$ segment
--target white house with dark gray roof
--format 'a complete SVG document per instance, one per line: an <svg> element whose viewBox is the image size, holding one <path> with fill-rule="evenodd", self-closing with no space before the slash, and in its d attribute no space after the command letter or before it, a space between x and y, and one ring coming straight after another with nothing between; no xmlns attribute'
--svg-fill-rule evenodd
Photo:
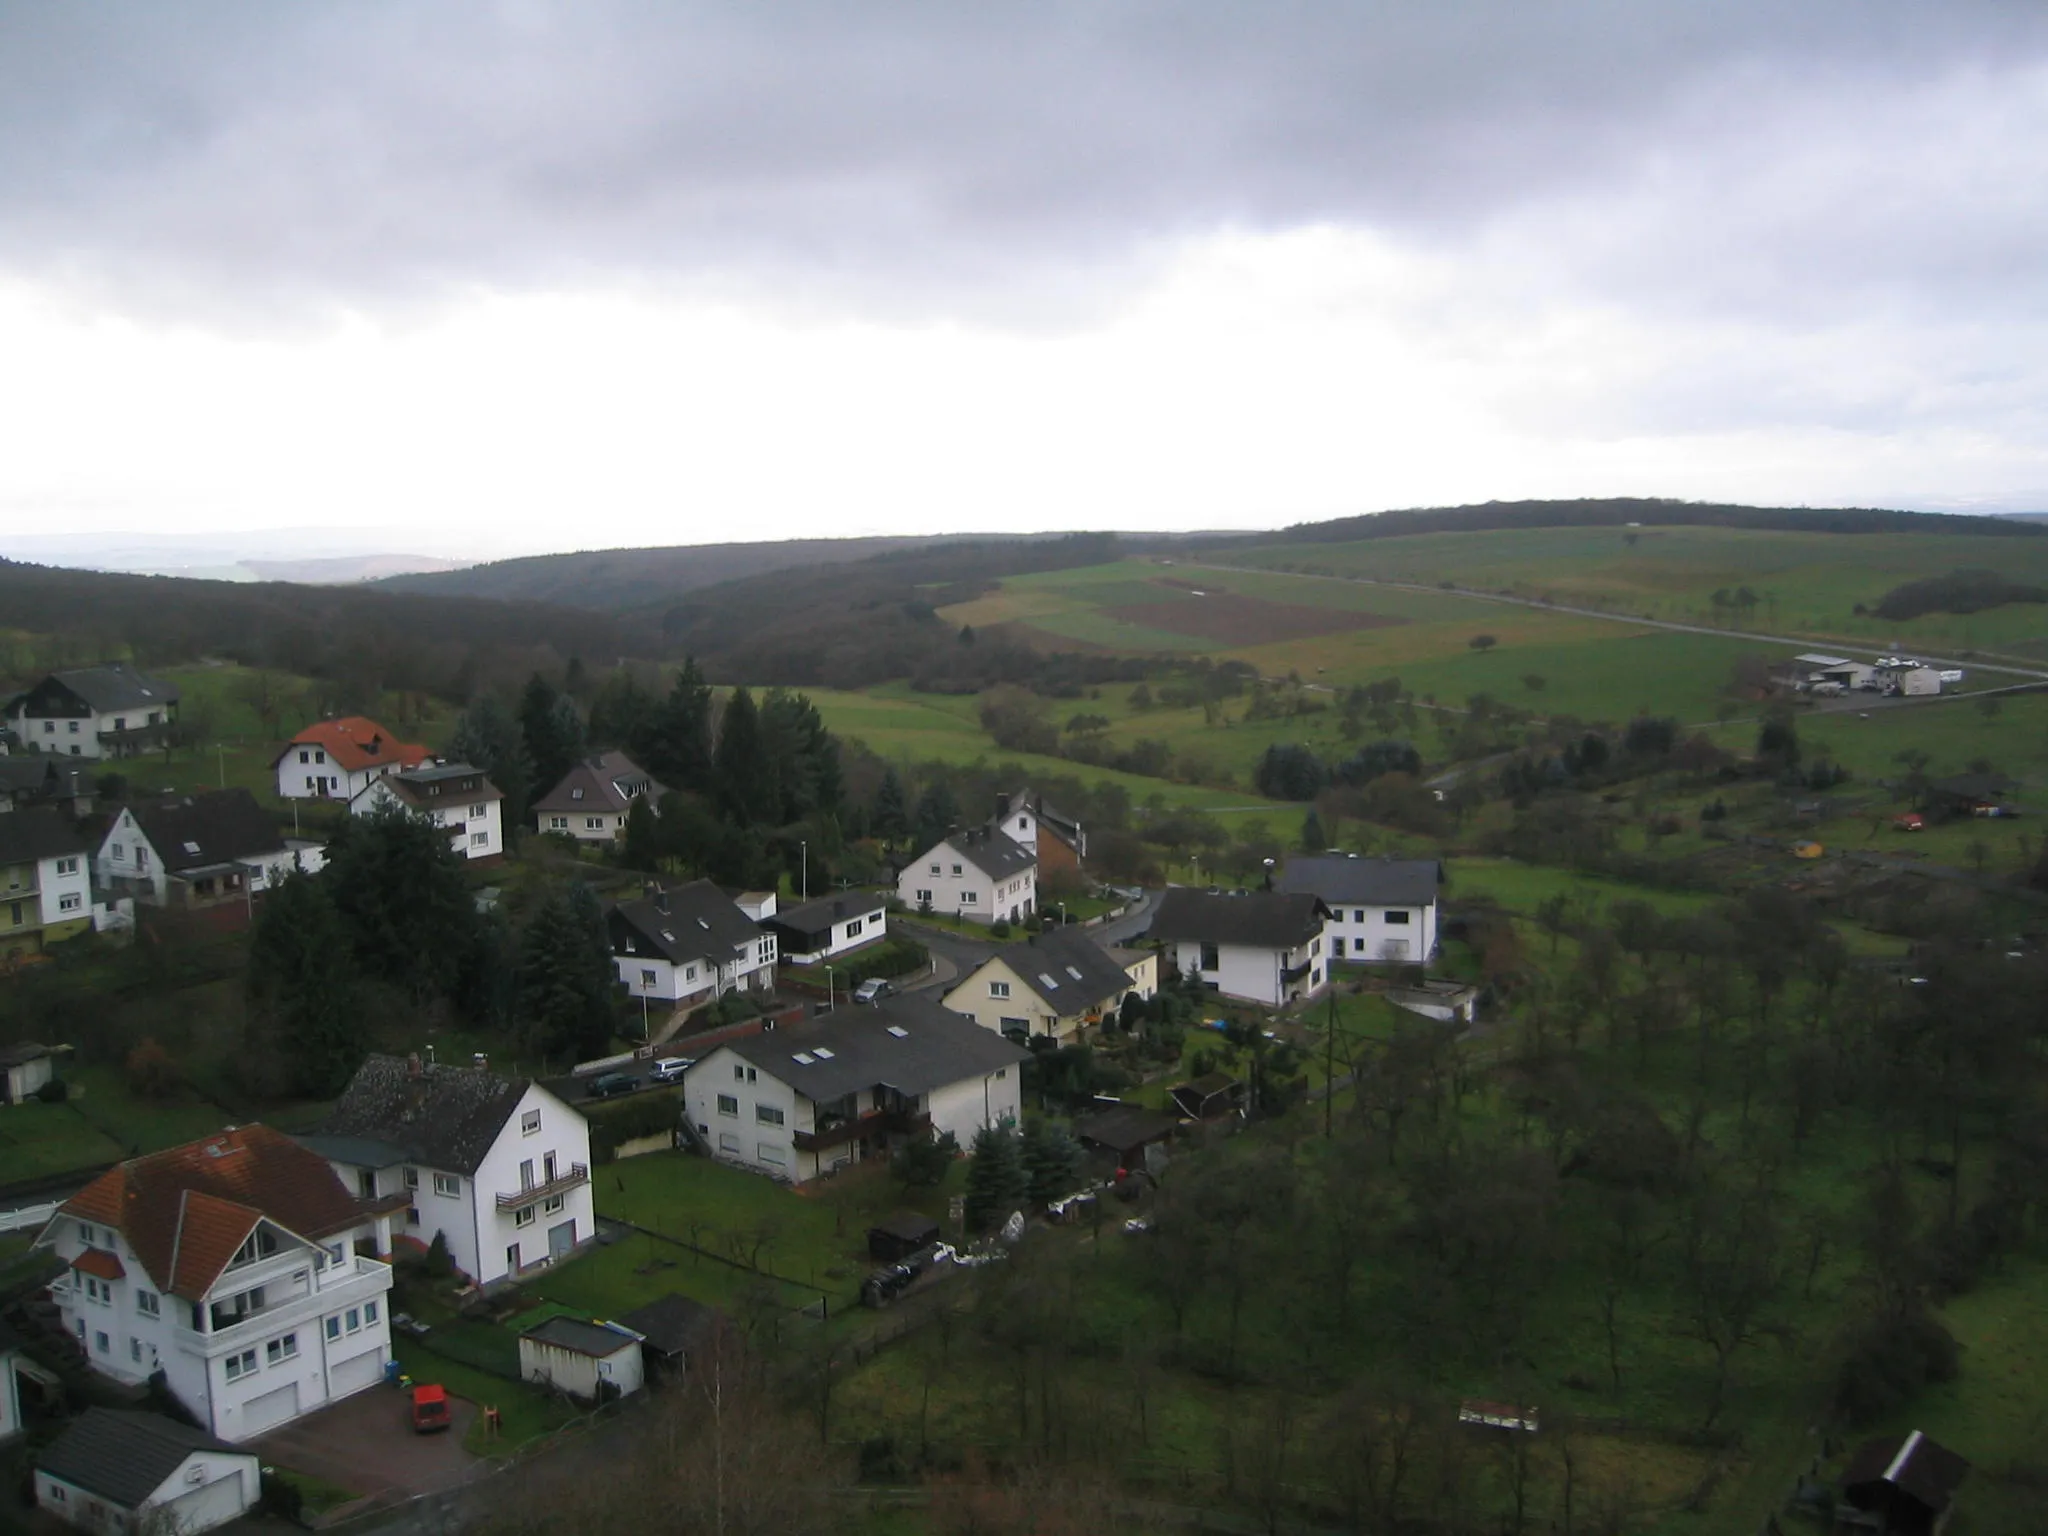
<svg viewBox="0 0 2048 1536"><path fill-rule="evenodd" d="M360 1068L321 1129L298 1139L331 1163L349 1187L363 1198L381 1200L403 1190L411 1194L402 1234L424 1247L440 1234L456 1267L479 1285L490 1285L561 1260L595 1237L588 1125L582 1114L535 1081L506 1078L478 1068L422 1063L414 1059L374 1054Z"/></svg>
<svg viewBox="0 0 2048 1536"><path fill-rule="evenodd" d="M479 769L469 764L437 762L375 778L348 802L351 815L370 815L394 805L447 830L452 851L470 861L497 860L506 852L501 810L502 794Z"/></svg>
<svg viewBox="0 0 2048 1536"><path fill-rule="evenodd" d="M259 1456L202 1431L150 1412L90 1407L36 1457L34 1482L37 1505L54 1517L88 1531L156 1531L188 1536L239 1519L257 1504L261 1492Z"/></svg>
<svg viewBox="0 0 2048 1536"><path fill-rule="evenodd" d="M1275 880L1276 890L1316 895L1332 910L1328 933L1332 958L1349 961L1424 963L1436 953L1442 863L1434 859L1405 860L1336 854L1290 858Z"/></svg>
<svg viewBox="0 0 2048 1536"><path fill-rule="evenodd" d="M176 686L150 677L126 665L116 664L52 672L15 698L9 711L15 732L30 750L57 755L88 758L117 758L135 755L162 745L177 718L180 693Z"/></svg>
<svg viewBox="0 0 2048 1536"><path fill-rule="evenodd" d="M898 877L897 896L912 911L950 915L990 924L1000 921L1016 923L1033 914L1037 905L1037 858L1035 852L997 828L986 827L951 834L905 866Z"/></svg>
<svg viewBox="0 0 2048 1536"><path fill-rule="evenodd" d="M314 841L285 838L272 815L261 808L247 789L233 788L138 801L121 809L102 839L93 874L101 890L126 895L151 905L193 908L245 902L295 870L314 873L324 866L324 846Z"/></svg>
<svg viewBox="0 0 2048 1536"><path fill-rule="evenodd" d="M700 1060L685 1077L685 1109L700 1138L720 1160L798 1183L851 1163L882 1156L925 1131L953 1134L964 1149L979 1128L1018 1120L1021 1070L1028 1051L921 996L910 995L865 1007L844 1007L803 1023L729 1041Z"/></svg>
<svg viewBox="0 0 2048 1536"><path fill-rule="evenodd" d="M887 936L887 899L882 893L849 890L769 914L763 924L776 935L781 959L796 964L819 964L879 941Z"/></svg>
<svg viewBox="0 0 2048 1536"><path fill-rule="evenodd" d="M774 928L752 917L708 879L669 888L653 887L641 899L616 904L607 914L607 927L617 974L632 996L666 1004L691 1004L736 990L773 990L780 947Z"/></svg>
<svg viewBox="0 0 2048 1536"><path fill-rule="evenodd" d="M1257 891L1231 893L1176 887L1165 892L1151 922L1150 936L1168 949L1178 970L1222 994L1273 1007L1294 1003L1319 991L1327 982L1330 964L1324 935L1332 913L1316 895Z"/></svg>
<svg viewBox="0 0 2048 1536"><path fill-rule="evenodd" d="M622 837L632 802L644 797L653 808L668 791L622 752L611 751L590 756L577 763L558 783L532 805L537 830L591 843L608 844Z"/></svg>

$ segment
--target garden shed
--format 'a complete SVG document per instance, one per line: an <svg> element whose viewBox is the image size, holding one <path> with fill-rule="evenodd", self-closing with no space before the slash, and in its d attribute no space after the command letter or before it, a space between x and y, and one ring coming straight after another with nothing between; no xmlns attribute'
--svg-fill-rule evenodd
<svg viewBox="0 0 2048 1536"><path fill-rule="evenodd" d="M936 1220L913 1211L903 1210L889 1214L870 1228L868 1234L869 1256L878 1263L895 1263L937 1242L940 1237L940 1227Z"/></svg>
<svg viewBox="0 0 2048 1536"><path fill-rule="evenodd" d="M619 1325L585 1321L570 1316L555 1316L530 1327L518 1338L521 1379L551 1387L587 1401L639 1391L645 1382L640 1335Z"/></svg>

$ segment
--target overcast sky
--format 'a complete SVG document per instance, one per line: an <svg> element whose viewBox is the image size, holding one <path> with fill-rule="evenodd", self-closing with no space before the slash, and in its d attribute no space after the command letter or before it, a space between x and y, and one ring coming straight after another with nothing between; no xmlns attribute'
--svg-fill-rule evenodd
<svg viewBox="0 0 2048 1536"><path fill-rule="evenodd" d="M363 547L474 557L568 548L889 531L1264 526L1391 507L1544 495L1646 494L1781 503L2042 508L2048 489L2048 5L1957 0L1480 0L777 4L40 3L0 0L0 533L362 530Z"/></svg>

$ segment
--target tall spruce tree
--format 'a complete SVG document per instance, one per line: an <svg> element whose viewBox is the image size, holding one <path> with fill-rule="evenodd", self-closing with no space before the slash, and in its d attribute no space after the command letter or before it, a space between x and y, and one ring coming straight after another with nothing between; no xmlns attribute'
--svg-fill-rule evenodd
<svg viewBox="0 0 2048 1536"><path fill-rule="evenodd" d="M454 758L482 769L504 798L501 810L507 836L525 825L526 809L533 794L534 772L519 719L492 693L477 698L458 720L449 748Z"/></svg>
<svg viewBox="0 0 2048 1536"><path fill-rule="evenodd" d="M519 714L521 734L532 769L532 783L537 794L546 794L563 778L582 755L584 746L583 727L572 700L556 691L537 671L531 676L523 692Z"/></svg>
<svg viewBox="0 0 2048 1536"><path fill-rule="evenodd" d="M1014 1128L986 1126L975 1134L965 1190L964 1213L970 1231L985 1232L998 1226L1027 1201L1031 1182L1024 1164L1019 1137Z"/></svg>
<svg viewBox="0 0 2048 1536"><path fill-rule="evenodd" d="M473 963L481 923L460 857L452 850L445 830L394 803L365 816L342 818L329 841L326 867L320 879L347 936L348 950L365 976L404 990L417 1001L459 997Z"/></svg>
<svg viewBox="0 0 2048 1536"><path fill-rule="evenodd" d="M889 842L900 840L912 829L904 784L892 765L885 769L874 798L871 816L871 826L875 835Z"/></svg>
<svg viewBox="0 0 2048 1536"><path fill-rule="evenodd" d="M521 935L519 966L519 1010L535 1050L551 1059L588 1059L603 1055L609 1048L614 1024L615 972L602 912L587 886L578 883L565 892L551 891L534 911Z"/></svg>
<svg viewBox="0 0 2048 1536"><path fill-rule="evenodd" d="M714 761L718 785L718 799L729 815L744 825L780 825L782 804L779 764L772 760L765 746L760 717L748 690L743 686L735 689L723 712Z"/></svg>
<svg viewBox="0 0 2048 1536"><path fill-rule="evenodd" d="M713 759L712 692L693 657L686 659L667 697L656 710L645 740L642 766L671 788L709 795L716 787L716 773Z"/></svg>
<svg viewBox="0 0 2048 1536"><path fill-rule="evenodd" d="M644 768L652 768L651 745L660 713L661 701L640 683L631 667L621 666L606 675L590 704L587 737L592 746L626 750Z"/></svg>
<svg viewBox="0 0 2048 1536"><path fill-rule="evenodd" d="M1074 1191L1080 1162L1080 1146L1062 1124L1042 1119L1032 1119L1024 1123L1021 1135L1021 1154L1026 1175L1029 1198L1034 1205L1041 1207Z"/></svg>
<svg viewBox="0 0 2048 1536"><path fill-rule="evenodd" d="M913 819L915 840L920 848L927 847L946 835L959 821L959 807L950 789L942 780L934 780L919 797Z"/></svg>
<svg viewBox="0 0 2048 1536"><path fill-rule="evenodd" d="M246 976L250 1059L273 1064L290 1092L310 1099L337 1095L364 1058L369 1043L362 1025L362 978L351 953L349 935L322 882L294 872L266 896L251 935Z"/></svg>

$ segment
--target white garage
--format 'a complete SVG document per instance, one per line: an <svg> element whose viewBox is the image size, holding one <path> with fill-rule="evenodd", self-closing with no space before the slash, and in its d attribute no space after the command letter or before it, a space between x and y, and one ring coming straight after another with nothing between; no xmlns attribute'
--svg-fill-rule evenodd
<svg viewBox="0 0 2048 1536"><path fill-rule="evenodd" d="M372 1349L341 1361L331 1366L329 1374L329 1399L334 1400L347 1396L376 1384L382 1379L385 1355L382 1349Z"/></svg>
<svg viewBox="0 0 2048 1536"><path fill-rule="evenodd" d="M251 1438L297 1416L299 1409L299 1385L296 1381L250 1399L242 1408L240 1436Z"/></svg>
<svg viewBox="0 0 2048 1536"><path fill-rule="evenodd" d="M200 1431L151 1413L94 1407L78 1418L35 1461L36 1502L43 1510L75 1526L99 1532L121 1524L174 1531L186 1536L237 1520L256 1504L261 1489L259 1458Z"/></svg>

